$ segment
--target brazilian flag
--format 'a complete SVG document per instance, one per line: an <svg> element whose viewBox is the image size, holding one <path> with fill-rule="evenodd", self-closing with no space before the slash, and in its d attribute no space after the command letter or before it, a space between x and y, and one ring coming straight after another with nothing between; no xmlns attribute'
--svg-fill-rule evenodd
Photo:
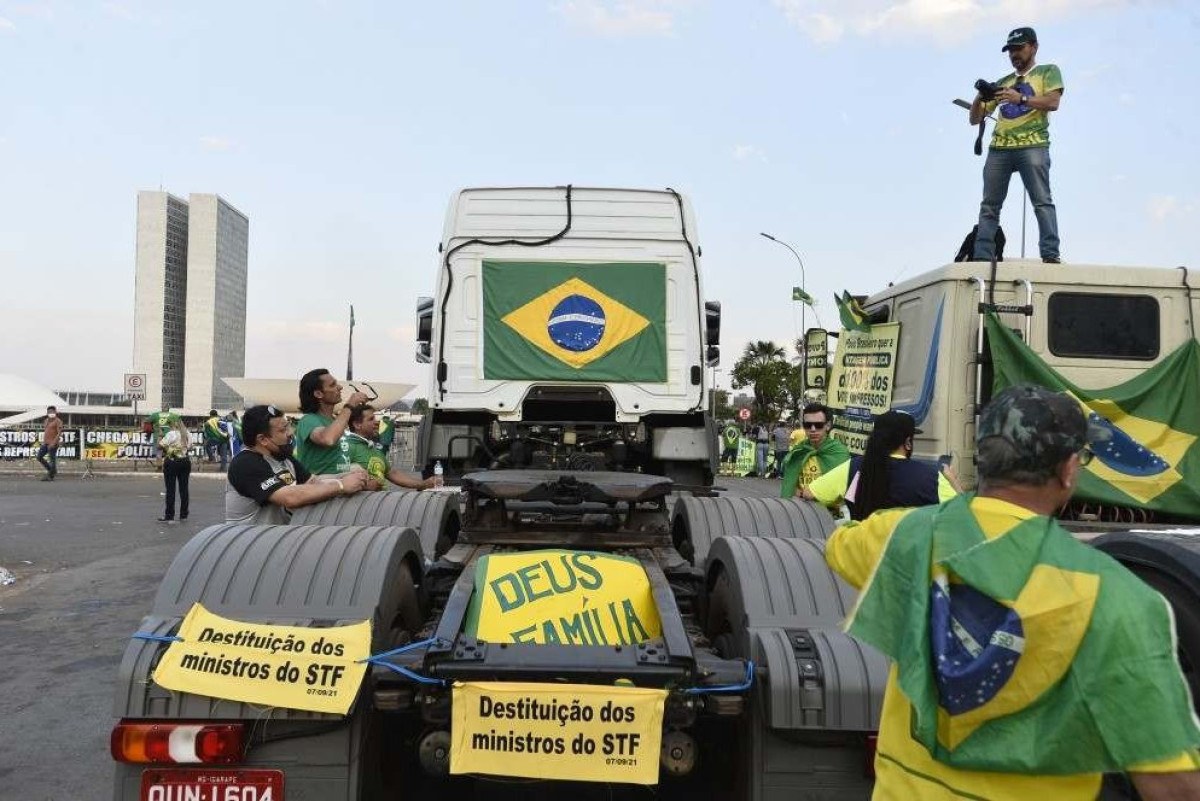
<svg viewBox="0 0 1200 801"><path fill-rule="evenodd" d="M848 633L873 645L896 662L896 684L913 706L909 732L937 761L961 769L1059 775L1124 770L1139 763L1174 758L1200 745L1200 733L1177 657L1172 614L1164 598L1108 556L1077 541L1051 518L1034 515L1005 532L986 534L977 521L970 496L961 495L945 504L913 510L900 520L849 621ZM986 776L979 776L979 797L988 797Z"/></svg>
<svg viewBox="0 0 1200 801"><path fill-rule="evenodd" d="M1015 384L1029 383L1068 393L1078 400L1092 423L1108 431L1108 440L1093 448L1096 458L1081 472L1075 498L1099 503L1140 507L1171 515L1200 517L1200 449L1195 446L1200 433L1200 342L1191 339L1156 365L1123 384L1103 389L1084 389L1061 377L991 313L985 321L994 365L994 392Z"/></svg>
<svg viewBox="0 0 1200 801"><path fill-rule="evenodd" d="M608 381L663 383L667 381L666 334L666 269L663 263L611 263L515 262L485 260L482 265L484 321L484 379Z"/></svg>
<svg viewBox="0 0 1200 801"><path fill-rule="evenodd" d="M850 295L849 291L844 291L840 297L835 293L834 298L839 314L841 325L844 330L857 331L869 331L871 327L865 311L857 299Z"/></svg>

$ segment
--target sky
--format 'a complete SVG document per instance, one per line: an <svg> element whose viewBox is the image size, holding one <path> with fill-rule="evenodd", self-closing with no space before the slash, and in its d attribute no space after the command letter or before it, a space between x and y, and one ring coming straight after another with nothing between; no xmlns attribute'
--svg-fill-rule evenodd
<svg viewBox="0 0 1200 801"><path fill-rule="evenodd" d="M430 369L412 358L416 299L432 294L445 209L452 192L465 186L542 185L673 187L690 197L696 213L706 297L723 301L721 386L747 341L772 340L790 347L802 328L790 287L802 283L819 303L805 318L835 325L834 292L869 293L950 261L977 218L983 159L972 155L974 131L951 99L972 97L975 78L999 79L1010 70L1001 48L1009 28L1032 24L1039 35L1038 62L1059 65L1067 91L1051 122L1052 181L1065 261L1200 268L1200 161L1197 157L1200 3L1121 0L442 0L438 2L181 2L0 0L0 281L6 313L0 316L0 373L13 373L55 389L117 391L132 362L137 191L219 194L250 218L246 367L249 376L286 378L323 365L340 375L345 365L348 307L355 305L355 376L418 384L412 397L425 395ZM1002 218L1010 256L1020 254L1020 182L1015 178ZM1029 210L1026 252L1036 257L1036 224ZM759 236L764 230L794 246L804 269L786 249Z"/></svg>

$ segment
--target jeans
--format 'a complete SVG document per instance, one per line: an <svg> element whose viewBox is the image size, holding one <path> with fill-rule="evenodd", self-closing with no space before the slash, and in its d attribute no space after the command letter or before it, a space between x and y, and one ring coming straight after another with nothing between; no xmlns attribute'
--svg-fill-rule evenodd
<svg viewBox="0 0 1200 801"><path fill-rule="evenodd" d="M1042 259L1056 259L1060 258L1057 219L1049 183L1050 159L1048 146L1010 149L989 149L983 170L983 193L975 242L974 261L990 261L996 256L994 239L999 222L1001 209L1006 198L1012 173L1018 172L1032 203L1039 230L1039 248Z"/></svg>
<svg viewBox="0 0 1200 801"><path fill-rule="evenodd" d="M227 441L222 441L217 444L217 449L220 461L219 470L221 472L225 472L230 458L230 443Z"/></svg>
<svg viewBox="0 0 1200 801"><path fill-rule="evenodd" d="M758 442L756 445L756 473L759 478L766 477L768 464L767 457L769 450L769 444L766 442Z"/></svg>
<svg viewBox="0 0 1200 801"><path fill-rule="evenodd" d="M36 459L46 470L50 478L55 478L57 473L57 466L56 455L57 447L50 447L44 444L39 447ZM48 454L49 462L45 459Z"/></svg>
<svg viewBox="0 0 1200 801"><path fill-rule="evenodd" d="M167 459L164 462L163 471L166 494L164 518L168 520L173 519L175 510L176 487L178 484L179 500L179 516L181 520L187 518L189 513L189 481L191 469L191 462L188 457Z"/></svg>
<svg viewBox="0 0 1200 801"><path fill-rule="evenodd" d="M783 473L783 464L788 452L787 449L780 450L776 449L774 453L775 459L775 463L774 468L777 476L782 477Z"/></svg>

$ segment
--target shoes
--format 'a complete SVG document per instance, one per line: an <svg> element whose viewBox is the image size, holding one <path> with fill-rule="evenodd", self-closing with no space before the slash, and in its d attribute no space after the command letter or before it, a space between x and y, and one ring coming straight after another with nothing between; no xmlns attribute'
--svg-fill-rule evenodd
<svg viewBox="0 0 1200 801"><path fill-rule="evenodd" d="M44 482L52 481L54 480L52 476L46 475L48 476L43 476L40 480Z"/></svg>
<svg viewBox="0 0 1200 801"><path fill-rule="evenodd" d="M1061 264L1061 257L1043 257L1042 261L1045 263L1056 264Z"/></svg>
<svg viewBox="0 0 1200 801"><path fill-rule="evenodd" d="M181 522L187 520L188 516L187 514L182 514L178 517Z"/></svg>
<svg viewBox="0 0 1200 801"><path fill-rule="evenodd" d="M163 516L156 519L157 522L164 523L175 523L174 519L171 517L167 517Z"/></svg>

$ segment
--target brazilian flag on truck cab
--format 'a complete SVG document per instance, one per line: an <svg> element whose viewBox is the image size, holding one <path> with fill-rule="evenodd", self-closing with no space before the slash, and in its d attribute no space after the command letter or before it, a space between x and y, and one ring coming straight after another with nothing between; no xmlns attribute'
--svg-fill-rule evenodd
<svg viewBox="0 0 1200 801"><path fill-rule="evenodd" d="M1108 388L1084 389L1063 378L991 313L985 322L994 366L994 392L1015 384L1030 383L1071 394L1079 401L1090 421L1108 432L1107 440L1093 447L1095 458L1081 473L1076 500L1143 508L1176 516L1200 517L1200 384L1200 343L1192 338L1154 366L1125 383Z"/></svg>
<svg viewBox="0 0 1200 801"><path fill-rule="evenodd" d="M614 263L518 262L484 260L482 265L484 325L484 379L611 381L662 383L667 381L666 332L666 269L664 263Z"/></svg>

